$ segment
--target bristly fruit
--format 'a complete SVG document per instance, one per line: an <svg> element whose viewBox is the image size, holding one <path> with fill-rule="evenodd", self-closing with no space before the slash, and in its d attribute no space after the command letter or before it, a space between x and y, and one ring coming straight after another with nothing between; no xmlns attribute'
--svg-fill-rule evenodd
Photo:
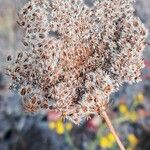
<svg viewBox="0 0 150 150"><path fill-rule="evenodd" d="M142 53L146 44L147 31L144 26L138 18L134 16L133 0L102 0L98 1L78 0L51 0L50 4L47 0L30 0L22 9L19 14L18 24L23 28L24 33L23 44L31 50L27 52L19 53L18 57L14 64L10 65L9 74L13 80L12 84L17 85L24 100L24 108L28 111L34 112L35 111L52 109L61 112L69 119L75 123L79 123L84 117L87 117L91 114L98 114L107 108L109 101L110 94L119 88L120 85L124 82L136 82L140 80L140 70L144 65L142 58ZM30 86L30 92L27 92L26 88ZM33 97L36 97L36 101L33 104ZM8 56L7 61L12 60Z"/></svg>

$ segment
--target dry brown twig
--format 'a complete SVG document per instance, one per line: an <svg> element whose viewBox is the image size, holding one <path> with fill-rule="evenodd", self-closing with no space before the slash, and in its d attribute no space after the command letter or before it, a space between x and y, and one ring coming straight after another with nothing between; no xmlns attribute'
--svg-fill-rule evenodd
<svg viewBox="0 0 150 150"><path fill-rule="evenodd" d="M116 140L117 143L120 149L121 150L125 150L125 149L121 141L120 140L120 139L117 134L108 116L106 112L107 111L103 111L101 114L105 121L107 125L110 130L110 131L113 135Z"/></svg>

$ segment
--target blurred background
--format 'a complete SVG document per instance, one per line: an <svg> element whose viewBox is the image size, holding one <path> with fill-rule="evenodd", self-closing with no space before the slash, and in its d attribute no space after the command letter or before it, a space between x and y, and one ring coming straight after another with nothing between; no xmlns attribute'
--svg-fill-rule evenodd
<svg viewBox="0 0 150 150"><path fill-rule="evenodd" d="M52 112L48 112L37 114L27 114L23 112L20 96L15 92L5 90L10 81L4 76L3 68L7 65L6 60L8 55L16 56L17 51L22 50L22 32L16 22L17 18L17 13L27 0L0 0L0 150L118 150L117 145L112 135L106 127L104 121L97 117L91 116L91 119L77 126L66 120L59 119L59 114ZM108 111L108 113L121 139L127 150L150 150L150 46L147 46L143 54L145 65L146 67L142 70L142 77L143 81L137 84L129 85L128 83L124 83L120 90L111 96L111 105ZM136 8L135 15L139 16L148 29L150 29L150 0L136 0L135 7ZM150 37L146 40L150 43Z"/></svg>

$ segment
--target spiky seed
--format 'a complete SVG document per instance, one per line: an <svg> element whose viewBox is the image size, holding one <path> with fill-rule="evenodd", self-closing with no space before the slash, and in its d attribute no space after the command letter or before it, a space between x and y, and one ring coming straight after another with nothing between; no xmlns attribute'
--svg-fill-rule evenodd
<svg viewBox="0 0 150 150"><path fill-rule="evenodd" d="M7 61L11 61L12 59L11 55L7 56Z"/></svg>
<svg viewBox="0 0 150 150"><path fill-rule="evenodd" d="M26 93L26 88L22 88L20 93L23 97Z"/></svg>

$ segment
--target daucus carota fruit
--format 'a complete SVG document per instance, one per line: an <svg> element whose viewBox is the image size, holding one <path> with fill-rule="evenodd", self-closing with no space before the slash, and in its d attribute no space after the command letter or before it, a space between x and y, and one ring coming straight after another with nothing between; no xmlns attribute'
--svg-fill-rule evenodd
<svg viewBox="0 0 150 150"><path fill-rule="evenodd" d="M140 80L140 70L143 66L142 53L145 46L145 41L147 34L147 32L140 20L134 16L133 0L90 0L52 0L49 2L46 0L31 0L23 7L19 14L19 19L18 23L24 30L23 45L30 50L19 53L17 58L12 65L10 65L8 73L12 78L12 88L17 88L22 96L25 109L31 112L50 109L60 112L68 119L78 124L82 119L87 117L91 114L102 114L104 118L108 121L105 111L109 103L110 94L116 90L124 82L135 82Z"/></svg>

